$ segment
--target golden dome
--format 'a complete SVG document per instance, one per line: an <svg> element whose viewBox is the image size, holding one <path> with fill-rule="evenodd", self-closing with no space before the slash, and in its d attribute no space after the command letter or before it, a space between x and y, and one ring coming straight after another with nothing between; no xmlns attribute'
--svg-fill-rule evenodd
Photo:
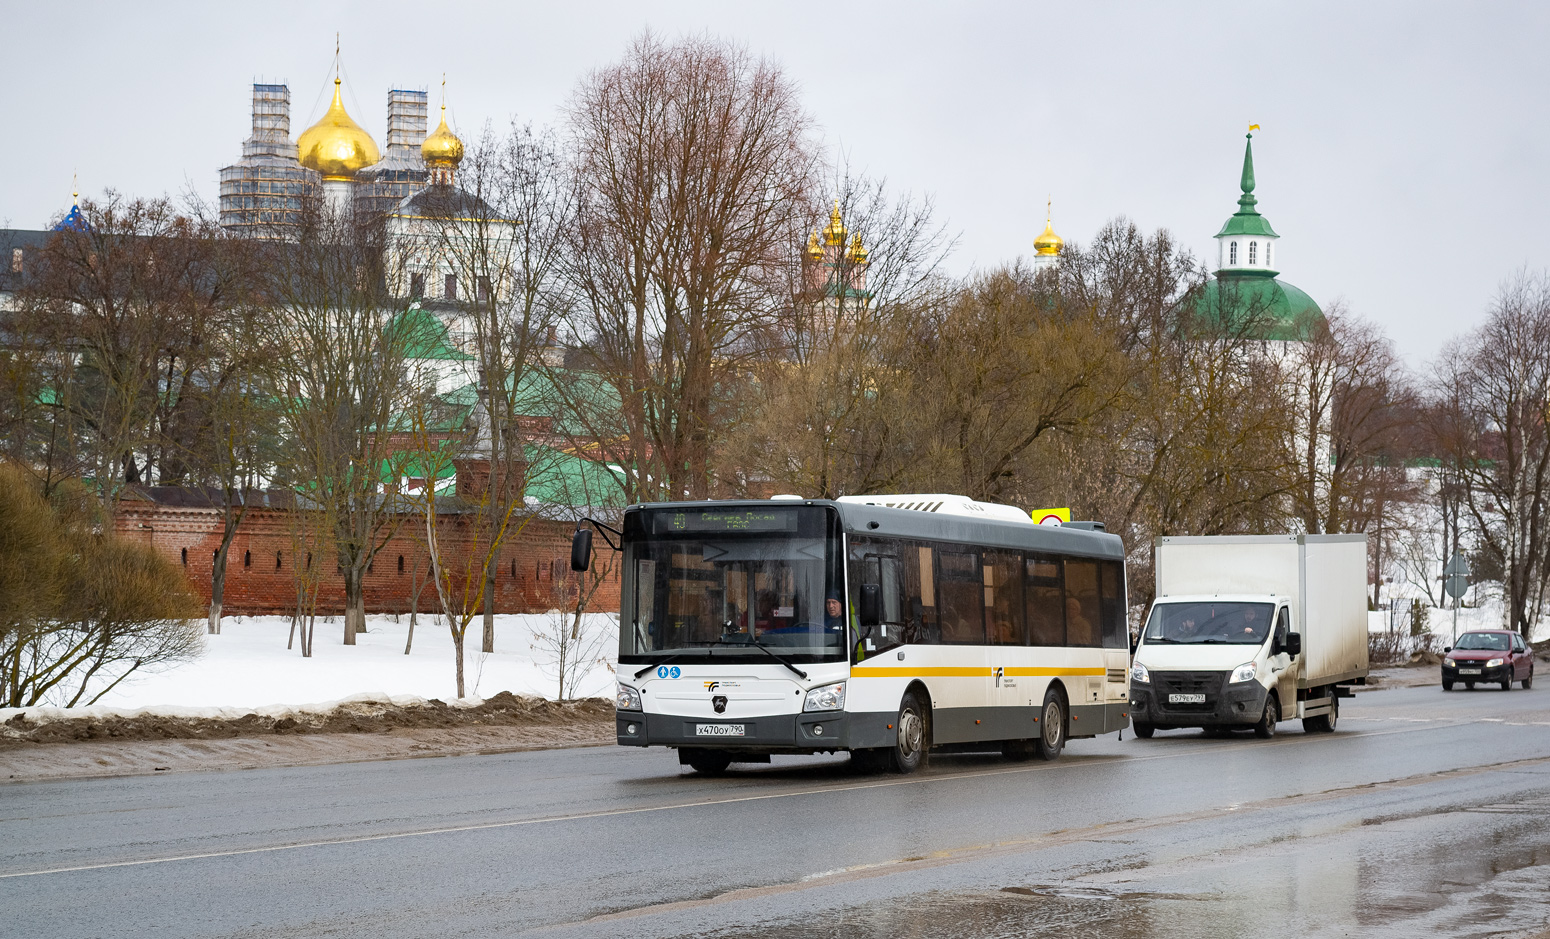
<svg viewBox="0 0 1550 939"><path fill-rule="evenodd" d="M1046 227L1043 233L1033 242L1037 255L1046 256L1057 256L1063 247L1064 241L1053 230L1051 221L1047 219Z"/></svg>
<svg viewBox="0 0 1550 939"><path fill-rule="evenodd" d="M857 234L853 236L849 252L849 260L858 264L865 264L868 258L869 252L863 245L861 235Z"/></svg>
<svg viewBox="0 0 1550 939"><path fill-rule="evenodd" d="M814 261L822 260L823 255L823 250L820 244L817 230L813 230L810 235L806 251L809 258Z"/></svg>
<svg viewBox="0 0 1550 939"><path fill-rule="evenodd" d="M340 79L336 77L333 101L322 119L302 133L298 140L298 155L301 164L317 171L326 179L351 179L359 171L380 161L381 155L372 137L347 114L341 100Z"/></svg>
<svg viewBox="0 0 1550 939"><path fill-rule="evenodd" d="M441 120L436 130L426 138L421 147L422 157L428 165L457 165L464 156L464 146L460 139L451 132L447 125L445 114L445 106L443 103Z"/></svg>
<svg viewBox="0 0 1550 939"><path fill-rule="evenodd" d="M847 230L841 219L839 203L836 199L829 224L823 231L824 243L829 246L844 246Z"/></svg>

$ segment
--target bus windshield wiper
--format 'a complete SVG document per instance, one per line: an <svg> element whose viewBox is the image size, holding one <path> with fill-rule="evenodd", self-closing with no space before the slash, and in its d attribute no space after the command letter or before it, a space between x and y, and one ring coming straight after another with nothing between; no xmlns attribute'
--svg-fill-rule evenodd
<svg viewBox="0 0 1550 939"><path fill-rule="evenodd" d="M808 678L808 674L784 658L774 652L755 638L749 636L747 641L761 650L804 680Z"/></svg>
<svg viewBox="0 0 1550 939"><path fill-rule="evenodd" d="M753 645L802 678L807 680L808 674L750 636L744 641L734 642L723 638L706 642L707 647L719 645ZM666 663L680 658L696 650L692 649L682 649L662 657L655 663L648 665L636 672L634 676L637 680L650 671Z"/></svg>

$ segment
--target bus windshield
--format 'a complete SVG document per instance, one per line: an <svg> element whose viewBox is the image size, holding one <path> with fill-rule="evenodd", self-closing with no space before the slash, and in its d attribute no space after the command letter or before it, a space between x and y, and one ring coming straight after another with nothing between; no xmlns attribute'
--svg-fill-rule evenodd
<svg viewBox="0 0 1550 939"><path fill-rule="evenodd" d="M731 657L749 661L771 661L761 646L791 662L841 660L847 648L844 598L837 563L838 548L828 511L820 507L783 507L753 510L732 509L672 511L648 508L627 527L620 655L622 662L647 662L671 653L674 661Z"/></svg>
<svg viewBox="0 0 1550 939"><path fill-rule="evenodd" d="M1266 603L1210 601L1201 602L1158 603L1154 607L1144 634L1144 640L1149 643L1198 643L1259 645L1268 637L1274 605Z"/></svg>

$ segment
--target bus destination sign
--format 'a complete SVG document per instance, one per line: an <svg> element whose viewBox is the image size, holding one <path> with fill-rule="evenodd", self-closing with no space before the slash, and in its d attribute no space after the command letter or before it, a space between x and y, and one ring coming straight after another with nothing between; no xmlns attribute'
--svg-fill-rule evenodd
<svg viewBox="0 0 1550 939"><path fill-rule="evenodd" d="M706 510L662 511L656 515L655 532L659 534L682 532L757 532L796 531L798 518L795 509L733 509L729 510Z"/></svg>

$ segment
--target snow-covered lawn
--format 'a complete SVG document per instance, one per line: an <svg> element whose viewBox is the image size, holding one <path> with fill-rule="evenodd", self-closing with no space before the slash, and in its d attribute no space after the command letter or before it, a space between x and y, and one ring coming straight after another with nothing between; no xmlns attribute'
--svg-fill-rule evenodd
<svg viewBox="0 0 1550 939"><path fill-rule="evenodd" d="M136 673L97 703L115 709L167 706L202 708L249 708L329 702L364 693L455 700L456 692L452 639L446 626L427 614L416 625L411 655L404 655L409 617L373 616L354 648L342 644L342 618L317 622L314 655L308 659L286 646L290 628L287 617L225 617L220 635L207 635L205 655L152 674ZM471 624L465 649L466 696L487 698L501 691L555 698L559 689L553 654L537 636L552 631L561 614L497 615L494 654L480 654L481 622ZM586 617L586 635L602 638L592 664L569 697L612 696L617 648L614 615L593 614Z"/></svg>

